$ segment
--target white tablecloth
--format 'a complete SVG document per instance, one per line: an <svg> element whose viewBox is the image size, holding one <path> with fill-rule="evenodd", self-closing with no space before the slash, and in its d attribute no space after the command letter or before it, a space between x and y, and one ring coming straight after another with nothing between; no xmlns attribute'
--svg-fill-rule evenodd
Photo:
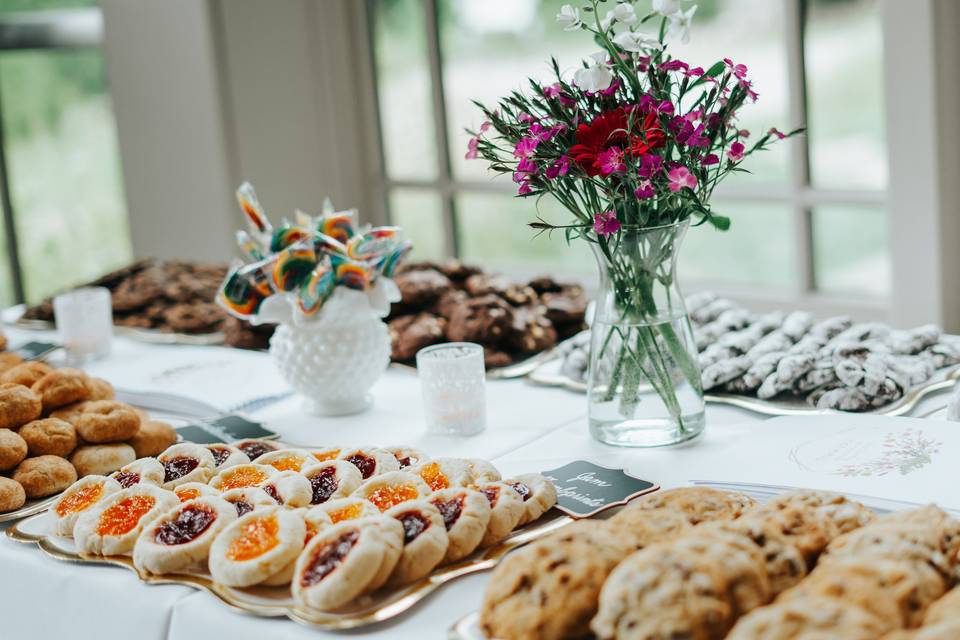
<svg viewBox="0 0 960 640"><path fill-rule="evenodd" d="M374 388L376 405L366 414L342 418L316 418L301 413L299 400L292 397L255 414L288 442L315 446L407 443L436 456L488 457L506 474L554 468L573 459L590 459L606 466L618 466L664 487L683 485L699 477L697 461L736 442L749 443L751 433L764 427L758 416L734 408L709 406L707 434L693 443L681 447L645 450L628 450L605 446L591 439L587 431L585 396L568 391L534 386L522 380L488 382L488 430L472 438L428 436L424 432L416 372L390 368ZM267 637L312 638L341 635L304 627L284 619L259 618L234 612L210 595L177 585L145 585L131 573L121 568L72 565L45 557L39 550L0 536L0 638L70 638L75 640L135 637L139 640L203 638L262 639ZM478 607L487 576L475 574L451 583L406 615L394 621L348 634L400 638L444 638L451 623ZM111 357L87 368L121 386L132 381L166 380L161 370L180 347L146 345L118 338ZM197 359L229 362L237 358L248 374L269 389L278 383L269 356L206 347ZM229 398L231 390L220 376L206 376L210 398ZM946 401L944 396L926 400L914 413L919 416ZM35 338L37 334L6 330L13 344ZM742 464L743 460L729 460L730 465Z"/></svg>

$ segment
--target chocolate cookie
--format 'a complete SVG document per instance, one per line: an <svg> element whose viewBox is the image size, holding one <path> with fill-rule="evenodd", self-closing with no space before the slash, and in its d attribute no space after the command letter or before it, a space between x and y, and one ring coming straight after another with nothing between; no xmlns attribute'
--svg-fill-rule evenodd
<svg viewBox="0 0 960 640"><path fill-rule="evenodd" d="M155 269L148 269L133 276L123 281L111 292L113 310L119 312L127 312L142 308L163 294L159 274Z"/></svg>
<svg viewBox="0 0 960 640"><path fill-rule="evenodd" d="M577 286L569 286L563 288L560 292L552 293L544 293L541 297L541 301L545 308L546 317L556 324L563 325L583 322L587 304L587 300L581 288Z"/></svg>
<svg viewBox="0 0 960 640"><path fill-rule="evenodd" d="M512 357L506 352L484 347L484 363L486 369L490 369L504 367L508 366L513 363Z"/></svg>
<svg viewBox="0 0 960 640"><path fill-rule="evenodd" d="M486 295L481 297L468 300L466 304L457 308L453 313L448 324L447 333L448 339L455 342L477 342L489 346L496 345L504 339L513 322L513 309L502 299L495 295Z"/></svg>
<svg viewBox="0 0 960 640"><path fill-rule="evenodd" d="M408 361L413 360L420 349L443 341L447 323L445 319L426 313L422 313L415 316L403 316L388 323L392 346L392 356L395 361Z"/></svg>
<svg viewBox="0 0 960 640"><path fill-rule="evenodd" d="M547 318L541 305L533 307L520 307L514 310L514 317L507 339L507 344L511 350L521 353L529 353L538 352L553 347L557 341L557 333L552 324Z"/></svg>
<svg viewBox="0 0 960 640"><path fill-rule="evenodd" d="M270 339L276 328L274 324L253 325L232 316L228 316L222 325L222 330L224 334L224 344L231 347L254 350L264 350L269 348Z"/></svg>
<svg viewBox="0 0 960 640"><path fill-rule="evenodd" d="M464 305L469 298L469 296L465 291L457 289L451 289L443 294L437 301L432 308L433 313L447 319L451 317L456 308Z"/></svg>
<svg viewBox="0 0 960 640"><path fill-rule="evenodd" d="M171 329L176 332L187 333L208 333L214 331L225 315L214 303L191 303L189 304L178 304L171 307L164 313L164 319Z"/></svg>
<svg viewBox="0 0 960 640"><path fill-rule="evenodd" d="M396 283L401 293L402 303L404 307L421 310L431 305L438 300L441 295L452 287L450 280L440 272L432 269L406 272L396 277Z"/></svg>
<svg viewBox="0 0 960 640"><path fill-rule="evenodd" d="M469 277L466 281L466 289L472 296L483 296L493 294L498 296L515 306L520 306L535 303L538 297L535 291L529 286L517 284L505 276L499 275L478 274Z"/></svg>

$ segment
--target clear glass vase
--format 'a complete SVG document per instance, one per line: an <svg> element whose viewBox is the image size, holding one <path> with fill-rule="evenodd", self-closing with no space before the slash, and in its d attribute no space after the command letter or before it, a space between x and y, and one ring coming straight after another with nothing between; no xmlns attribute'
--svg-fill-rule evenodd
<svg viewBox="0 0 960 640"><path fill-rule="evenodd" d="M689 440L701 434L705 426L704 401L696 350L690 323L676 277L677 256L690 221L647 229L625 227L610 235L597 237L591 244L598 262L600 285L592 330L588 383L588 415L591 434L602 442L622 446L646 447L669 445Z"/></svg>

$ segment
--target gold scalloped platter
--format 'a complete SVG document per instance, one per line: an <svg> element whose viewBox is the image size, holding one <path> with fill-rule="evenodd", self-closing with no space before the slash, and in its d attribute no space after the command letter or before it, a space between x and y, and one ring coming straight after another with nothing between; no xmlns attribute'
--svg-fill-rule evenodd
<svg viewBox="0 0 960 640"><path fill-rule="evenodd" d="M510 551L540 538L572 522L572 518L553 508L544 517L514 532L501 543L482 550L462 561L442 567L421 580L396 590L384 590L358 599L349 606L334 612L322 612L301 607L291 598L289 587L258 587L239 589L215 583L205 571L157 576L144 574L137 570L129 556L95 556L78 553L71 539L52 535L48 513L44 511L15 523L7 529L7 536L18 542L37 545L46 555L61 561L83 564L97 564L123 567L137 574L147 584L180 584L208 592L233 609L260 617L285 617L302 624L328 630L348 630L387 621L410 610L443 585L462 576L492 569Z"/></svg>

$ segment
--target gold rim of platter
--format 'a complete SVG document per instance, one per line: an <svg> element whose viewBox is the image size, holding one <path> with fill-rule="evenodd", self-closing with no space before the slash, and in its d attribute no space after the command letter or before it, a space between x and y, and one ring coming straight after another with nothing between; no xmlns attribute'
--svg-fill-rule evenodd
<svg viewBox="0 0 960 640"><path fill-rule="evenodd" d="M540 538L574 521L574 519L554 509L538 521L517 531L500 543L476 553L467 559L435 571L423 579L396 590L361 598L348 608L333 612L309 610L292 603L272 604L253 602L243 596L243 590L220 585L205 575L184 573L159 576L139 572L129 556L95 556L66 550L52 541L49 534L34 534L24 531L23 526L45 514L38 513L15 523L7 529L7 536L18 542L35 544L48 556L60 561L82 564L96 564L122 567L136 574L141 581L150 584L180 584L206 591L234 610L259 617L286 617L297 623L327 630L347 630L384 622L406 613L443 585L462 576L492 569L510 551Z"/></svg>

